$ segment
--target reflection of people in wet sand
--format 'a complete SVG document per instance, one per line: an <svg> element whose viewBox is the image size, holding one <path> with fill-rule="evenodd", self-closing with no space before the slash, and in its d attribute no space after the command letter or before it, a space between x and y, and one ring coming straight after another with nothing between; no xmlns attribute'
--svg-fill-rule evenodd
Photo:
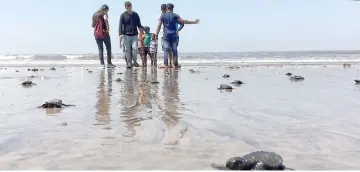
<svg viewBox="0 0 360 172"><path fill-rule="evenodd" d="M127 69L125 73L124 80L125 80L124 85L124 91L121 95L121 102L123 109L123 111L122 116L123 120L126 124L127 131L122 135L125 137L134 137L136 134L135 127L140 125L139 121L136 115L139 109L139 103L136 94L138 94L136 87L138 87L137 75L136 71L134 71L131 69ZM134 140L129 140L132 141Z"/></svg>
<svg viewBox="0 0 360 172"><path fill-rule="evenodd" d="M145 105L146 103L146 98L147 94L146 96L147 85L146 80L147 82L147 68L142 68L141 78L141 82L139 91L140 93L139 100L140 104Z"/></svg>
<svg viewBox="0 0 360 172"><path fill-rule="evenodd" d="M96 107L97 111L96 115L96 119L98 122L107 123L110 119L109 113L110 107L109 107L111 102L110 101L110 97L112 89L112 74L113 70L108 70L108 89L106 92L105 87L105 72L106 71L102 70L100 72L100 77L98 89L97 94L98 100L95 107Z"/></svg>
<svg viewBox="0 0 360 172"><path fill-rule="evenodd" d="M181 138L183 133L183 132L187 129L180 125L179 124L179 112L178 114L179 106L179 93L178 76L178 72L177 70L173 70L165 69L164 76L163 96L164 98L164 108L165 112L161 118L160 119L165 123L167 130L164 142L165 144L169 144L173 145L178 144L179 139ZM171 72L169 74L165 74L169 72Z"/></svg>
<svg viewBox="0 0 360 172"><path fill-rule="evenodd" d="M152 99L158 99L158 88L159 88L158 84L154 85L150 88L154 88L151 90L151 95ZM157 81L157 68L151 68L151 78L153 81Z"/></svg>

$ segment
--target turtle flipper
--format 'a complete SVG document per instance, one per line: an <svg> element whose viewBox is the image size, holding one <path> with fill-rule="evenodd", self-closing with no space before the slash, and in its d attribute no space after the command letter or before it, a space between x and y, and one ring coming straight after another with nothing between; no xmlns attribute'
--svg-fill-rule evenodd
<svg viewBox="0 0 360 172"><path fill-rule="evenodd" d="M251 170L261 170L262 171L263 170L267 170L264 165L260 162L256 164Z"/></svg>
<svg viewBox="0 0 360 172"><path fill-rule="evenodd" d="M295 169L286 167L287 166L282 166L284 167L283 170L288 170L295 171Z"/></svg>
<svg viewBox="0 0 360 172"><path fill-rule="evenodd" d="M62 102L62 106L68 107L69 106L74 106L76 105L68 104L63 104Z"/></svg>
<svg viewBox="0 0 360 172"><path fill-rule="evenodd" d="M222 164L217 164L213 163L212 162L211 167L218 170L229 170L226 166Z"/></svg>

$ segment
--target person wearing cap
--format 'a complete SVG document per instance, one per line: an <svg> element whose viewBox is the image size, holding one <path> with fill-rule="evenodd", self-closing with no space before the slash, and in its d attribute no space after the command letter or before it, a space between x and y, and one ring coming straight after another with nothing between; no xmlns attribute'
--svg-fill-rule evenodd
<svg viewBox="0 0 360 172"><path fill-rule="evenodd" d="M164 63L165 67L168 67L168 58L170 53L172 52L174 60L175 67L180 67L179 63L178 62L178 55L177 51L178 43L178 38L179 40L178 34L177 23L184 24L198 24L200 20L191 21L182 19L179 15L173 12L174 5L172 3L168 3L170 4L167 4L167 12L161 15L157 29L156 33L156 37L158 37L158 35L161 29L161 26L164 25L163 42L164 50Z"/></svg>
<svg viewBox="0 0 360 172"><path fill-rule="evenodd" d="M130 68L134 66L136 67L140 67L141 66L137 63L138 47L138 28L142 34L143 30L143 26L141 25L141 21L139 16L138 13L132 10L132 6L131 2L127 1L124 3L126 11L121 14L119 24L119 37L123 36L125 49L126 53L127 67Z"/></svg>
<svg viewBox="0 0 360 172"><path fill-rule="evenodd" d="M104 49L103 45L104 43L106 48L107 54L107 66L108 68L112 68L116 66L112 64L111 59L112 55L111 46L111 42L109 32L110 30L108 20L108 15L109 7L105 4L101 6L101 7L98 11L93 14L92 21L92 26L95 30L96 22L98 21L102 22L102 24L105 28L105 36L100 38L95 37L96 42L98 47L99 52L99 56L102 69L103 68L105 68L104 61Z"/></svg>

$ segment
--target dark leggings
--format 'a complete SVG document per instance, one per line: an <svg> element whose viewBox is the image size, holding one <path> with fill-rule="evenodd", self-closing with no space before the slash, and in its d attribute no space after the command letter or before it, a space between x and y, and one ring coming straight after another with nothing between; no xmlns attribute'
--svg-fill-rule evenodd
<svg viewBox="0 0 360 172"><path fill-rule="evenodd" d="M100 61L101 65L104 65L104 49L103 45L104 43L106 48L107 54L107 62L108 64L112 64L111 59L112 54L111 51L111 43L110 36L108 35L106 36L105 37L100 39L101 38L95 38L96 42L98 46Z"/></svg>

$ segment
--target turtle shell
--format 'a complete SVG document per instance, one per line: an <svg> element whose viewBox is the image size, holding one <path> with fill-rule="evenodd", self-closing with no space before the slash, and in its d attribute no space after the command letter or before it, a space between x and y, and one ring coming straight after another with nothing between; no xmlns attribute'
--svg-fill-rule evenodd
<svg viewBox="0 0 360 172"><path fill-rule="evenodd" d="M248 162L252 162L257 164L260 163L266 168L274 169L278 169L282 167L283 165L283 160L281 156L273 152L257 151L255 152L254 152L244 155L242 158L246 159Z"/></svg>
<svg viewBox="0 0 360 172"><path fill-rule="evenodd" d="M62 104L62 100L58 99L55 99L45 102L45 104L52 104L58 106L60 106L61 107L63 103Z"/></svg>

